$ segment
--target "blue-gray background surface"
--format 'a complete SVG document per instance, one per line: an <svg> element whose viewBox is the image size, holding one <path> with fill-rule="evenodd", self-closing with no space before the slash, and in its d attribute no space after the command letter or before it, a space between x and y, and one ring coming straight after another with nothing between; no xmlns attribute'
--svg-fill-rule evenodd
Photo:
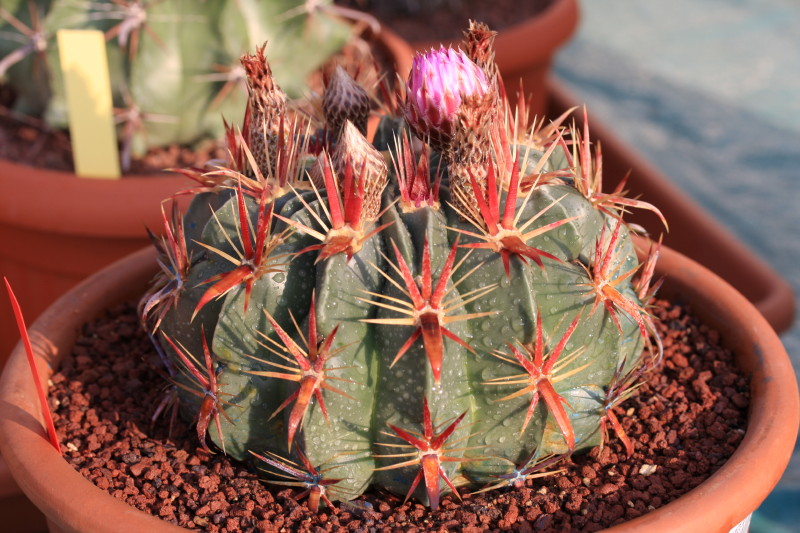
<svg viewBox="0 0 800 533"><path fill-rule="evenodd" d="M589 112L658 167L792 284L796 295L800 295L800 3L796 0L583 0L580 28L571 42L556 58L555 73L587 105ZM754 516L750 531L757 533L800 532L800 449L796 443L794 458L778 486ZM798 373L800 366L800 317L781 337Z"/></svg>

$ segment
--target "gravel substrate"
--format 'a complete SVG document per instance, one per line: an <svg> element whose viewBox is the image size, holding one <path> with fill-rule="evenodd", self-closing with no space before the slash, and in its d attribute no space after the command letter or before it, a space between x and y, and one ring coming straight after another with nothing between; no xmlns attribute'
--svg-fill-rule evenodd
<svg viewBox="0 0 800 533"><path fill-rule="evenodd" d="M57 430L67 460L99 488L139 509L185 527L214 532L253 531L463 531L595 531L641 515L678 497L704 481L726 461L743 438L749 397L748 381L736 371L731 353L718 345L718 334L697 322L686 309L659 301L658 322L666 352L663 366L651 374L637 394L615 410L636 449L630 458L617 438L604 448L559 463L563 474L527 481L526 486L464 496L463 503L451 495L445 496L437 512L383 492L366 494L357 501L312 513L291 497L298 491L261 484L256 474L219 454L209 454L198 448L196 435L191 427L179 421L169 430L168 420L150 420L168 385L154 368L156 356L145 333L138 327L133 304L110 309L107 317L86 326L72 353L53 377L50 392Z"/></svg>

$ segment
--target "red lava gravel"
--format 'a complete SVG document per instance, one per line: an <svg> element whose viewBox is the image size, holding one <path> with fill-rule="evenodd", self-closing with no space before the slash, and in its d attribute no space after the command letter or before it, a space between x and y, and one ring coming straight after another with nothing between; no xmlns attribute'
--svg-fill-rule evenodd
<svg viewBox="0 0 800 533"><path fill-rule="evenodd" d="M444 497L438 512L379 491L314 515L293 499L294 489L263 486L254 473L218 454L206 454L197 445L196 435L190 427L178 421L168 439L168 422L160 421L151 427L153 409L161 400L167 383L152 367L157 356L137 322L133 305L123 305L109 311L107 317L85 326L72 355L66 358L59 373L54 375L50 392L57 430L67 460L88 479L115 497L174 524L214 532L253 531L359 531L368 532L463 531L595 531L647 513L694 488L719 468L734 451L744 434L749 396L748 381L734 369L731 353L719 346L717 333L698 323L685 309L661 301L656 313L666 352L663 367L650 375L637 394L615 410L636 447L633 457L625 458L622 444L615 437L608 446L562 462L563 474L526 481L525 487L464 496L463 503L451 495Z"/></svg>

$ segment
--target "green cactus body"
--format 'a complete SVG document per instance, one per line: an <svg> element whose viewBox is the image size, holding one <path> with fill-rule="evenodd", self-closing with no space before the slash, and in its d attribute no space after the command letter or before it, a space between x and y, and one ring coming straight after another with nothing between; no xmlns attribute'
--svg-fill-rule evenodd
<svg viewBox="0 0 800 533"><path fill-rule="evenodd" d="M389 430L388 424L423 432L420 415L423 411L423 399L427 399L431 407L431 416L437 423L450 422L463 413L470 413L466 423L457 429L450 438L455 442L462 441L462 446L466 446L467 424L472 418L471 393L467 373L468 351L461 345L448 339L444 339L440 381L437 385L422 339L417 339L403 355L395 361L396 355L414 333L415 327L378 323L374 329L378 342L380 376L377 389L376 418L376 430L385 432L376 436L379 468L388 468L376 472L375 482L393 492L405 495L409 490L417 472L413 465L396 469L390 467L398 461L385 455L408 453L408 444ZM396 246L415 278L423 272L423 250L428 247L432 280L438 285L444 264L451 248L448 238L445 219L440 211L429 208L403 213L393 208L386 212L385 220L393 223L384 231L383 238ZM387 273L395 283L387 282L383 293L387 298L377 302L392 303L388 298L407 299L400 287L405 283L397 272ZM453 290L452 281L447 281L446 286L452 300L452 314L457 315L465 312L457 291ZM455 322L447 327L453 334L463 339L468 338L468 331L464 323ZM378 319L393 320L406 315L382 306L378 312ZM459 473L458 462L442 465L448 478L455 479ZM415 496L430 505L424 486L420 486Z"/></svg>
<svg viewBox="0 0 800 533"><path fill-rule="evenodd" d="M552 149L531 149L524 163L504 172L484 172L479 184L473 160L423 150L416 161L402 119L383 120L374 150L348 122L322 153L297 153L315 180L285 192L268 177L255 187L247 174L229 191L205 193L191 206L184 223L194 257L178 297L161 322L162 335L195 355L194 388L184 379L185 415L193 417L202 402L198 434L206 427L217 446L238 459L251 460L269 482L306 487L312 510L322 501L353 499L372 485L437 507L441 493L461 487L515 482L525 478L540 459L586 449L604 442L608 407L615 403L621 384L651 359L643 355L653 326L645 310L649 282L632 280L642 268L616 202L588 193L583 173L566 174L577 167L568 152L559 150L553 161L566 161L565 169L552 168ZM463 179L441 187L430 179L430 166L441 161L452 175L469 176L471 190ZM214 363L202 370L200 331L206 331ZM169 340L161 343L178 366L189 367ZM385 183L387 159L396 163L385 190L368 180ZM452 139L461 139L456 123Z"/></svg>
<svg viewBox="0 0 800 533"><path fill-rule="evenodd" d="M265 315L265 310L301 344L295 321L305 336L312 289L316 292L316 327L321 337L338 328L332 349L337 353L328 363L340 380L334 385L348 396L324 391L328 421L317 403L311 402L295 441L314 464L329 469L333 477L345 479L331 491L344 500L361 493L371 481L401 495L408 492L418 467L388 468L399 461L386 455L407 453L406 443L390 431L389 424L419 431L423 397L429 400L432 418L441 424L467 412L467 419L450 438L473 453L468 462L446 464L445 473L452 481L490 482L534 453L544 455L568 452L563 433L542 400L522 433L531 394L503 400L521 387L491 381L520 374L522 367L491 352L508 352L506 343L533 343L538 313L549 345L555 344L577 314L584 316L564 349L567 353L580 352L557 372L567 376L555 383L555 390L566 399L578 449L598 444L603 391L624 355L632 361L642 349L633 320L623 320L626 335L622 336L604 308L591 313L593 299L585 288L589 281L585 271L565 260L577 259L592 238L585 228L591 226L597 239L603 218L564 225L540 245L565 258L563 263L548 261L545 270L512 256L507 277L501 258L491 250L458 250L459 271L453 277L472 271L453 290L453 280L447 281L451 310L454 315L495 311L490 315L451 324L450 331L474 348L474 352L445 337L440 384L435 382L422 340L418 338L395 363L395 356L414 331L415 327L362 322L366 319L395 319L405 315L374 303L406 299L403 278L385 263L395 245L416 278L422 271L423 247L429 246L433 282L437 282L447 256L457 237L463 245L471 240L452 230L467 227L453 212L449 224L442 211L427 208L403 214L392 206L381 222L392 223L348 261L342 253L315 264L314 252L294 256L281 271L264 277L253 284L248 311L243 311L245 288L236 288L213 306L218 318L205 323L213 332L213 350L222 368L218 379L230 405L226 410L233 423L223 421L223 435L211 434L216 442L235 458L246 459L251 451L269 450L281 457L291 457L286 438L289 408L279 415L274 412L297 388L295 384L273 377L253 376L251 372L272 368L263 361L287 365L269 349L266 337L279 341ZM216 210L203 233L203 241L230 254L238 234L234 198ZM536 196L524 209L536 213L559 197L565 212L569 203L588 204L582 197L563 198L563 194L574 195L574 191L561 185ZM178 338L196 338L197 328L179 329L175 323L188 324L186 310L195 306L203 289L197 289L178 320L166 320L161 328ZM279 255L298 253L312 242L307 236L295 232L274 251ZM206 274L194 276L195 285L225 268L218 255L207 251ZM298 202L286 202L291 218L313 226L313 220ZM479 294L465 306L461 295ZM594 214L589 205L570 210ZM415 495L426 502L422 486ZM379 269L395 282L383 280ZM247 201L252 214L256 202ZM199 343L186 341L186 349Z"/></svg>

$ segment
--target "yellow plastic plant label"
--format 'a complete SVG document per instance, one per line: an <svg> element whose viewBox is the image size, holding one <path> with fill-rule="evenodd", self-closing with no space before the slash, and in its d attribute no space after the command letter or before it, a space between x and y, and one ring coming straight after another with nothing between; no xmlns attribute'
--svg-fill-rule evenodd
<svg viewBox="0 0 800 533"><path fill-rule="evenodd" d="M59 30L57 34L61 68L65 85L69 118L69 124L76 174L82 177L101 178L120 178L120 167L113 113L113 108L104 36L99 30Z"/></svg>

